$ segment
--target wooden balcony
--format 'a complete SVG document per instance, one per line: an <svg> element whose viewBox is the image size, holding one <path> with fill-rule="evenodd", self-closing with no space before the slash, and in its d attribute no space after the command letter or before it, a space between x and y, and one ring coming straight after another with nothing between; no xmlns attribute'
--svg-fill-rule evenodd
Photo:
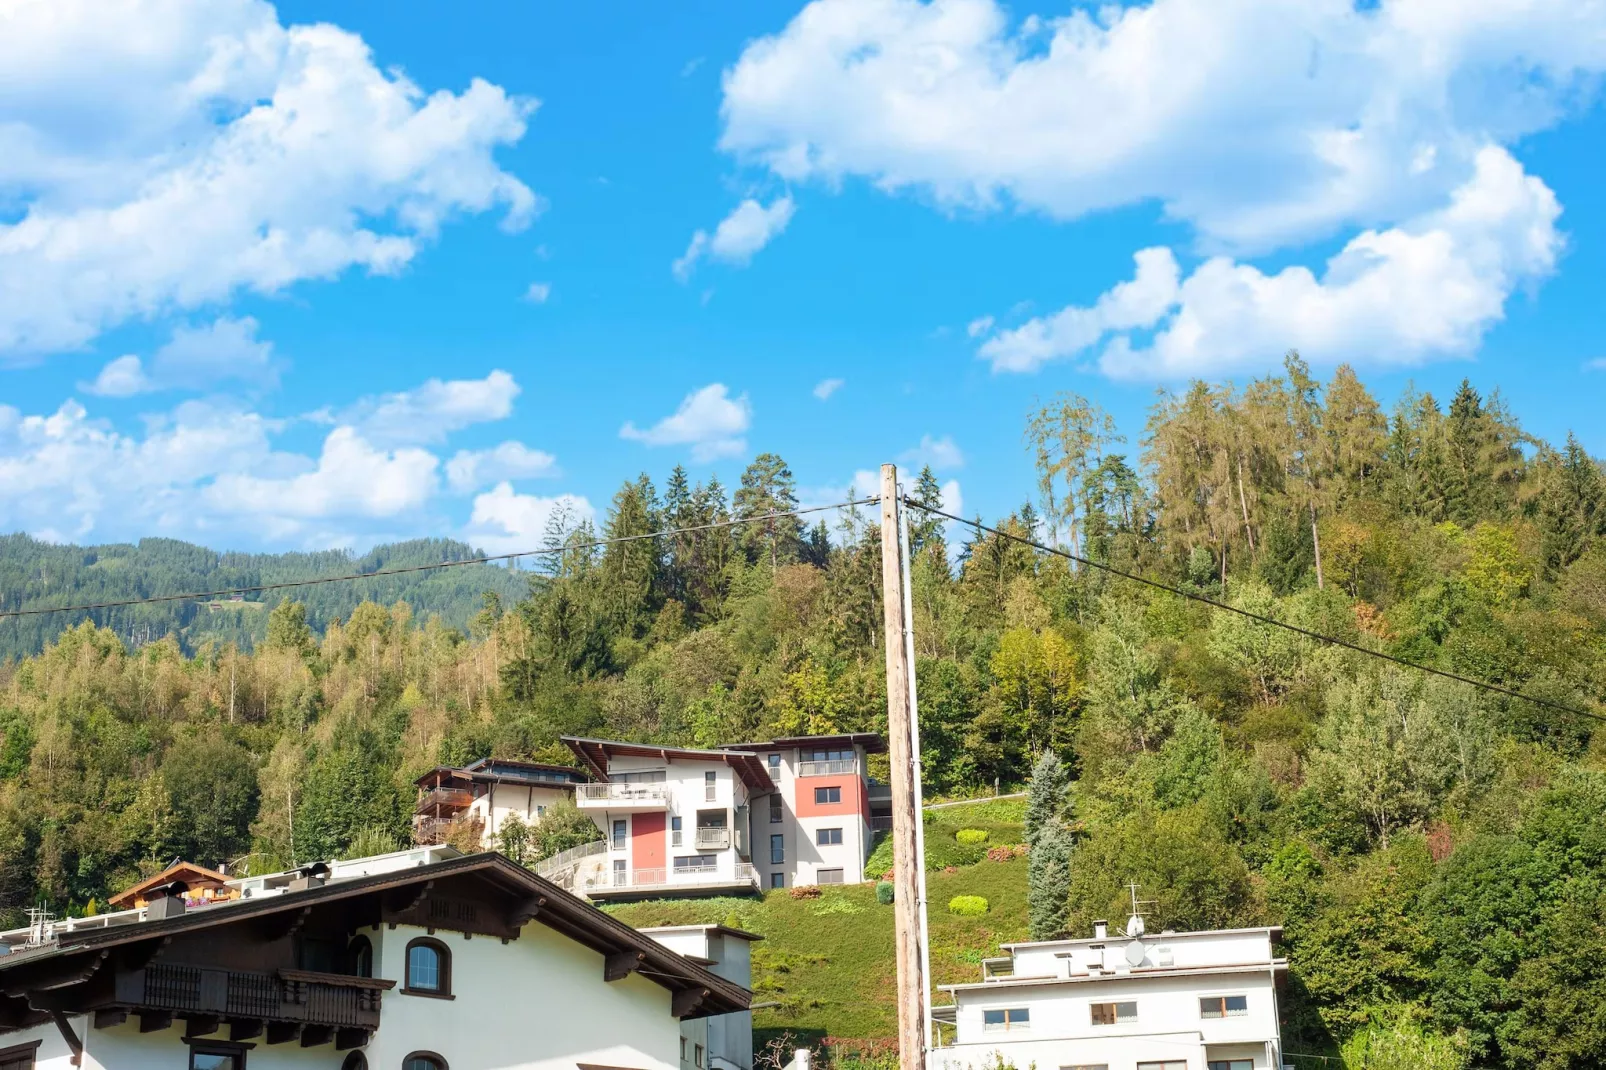
<svg viewBox="0 0 1606 1070"><path fill-rule="evenodd" d="M473 794L465 789L440 787L422 793L415 808L415 813L449 815L454 814L470 806L474 800Z"/></svg>
<svg viewBox="0 0 1606 1070"><path fill-rule="evenodd" d="M277 972L246 972L172 963L154 963L141 969L117 972L114 997L120 1013L132 1013L158 1024L179 1016L189 1021L192 1034L205 1035L227 1021L234 1035L267 1029L269 1042L299 1037L304 1045L334 1040L341 1047L357 1046L379 1027L381 995L395 985L395 981L280 968Z"/></svg>

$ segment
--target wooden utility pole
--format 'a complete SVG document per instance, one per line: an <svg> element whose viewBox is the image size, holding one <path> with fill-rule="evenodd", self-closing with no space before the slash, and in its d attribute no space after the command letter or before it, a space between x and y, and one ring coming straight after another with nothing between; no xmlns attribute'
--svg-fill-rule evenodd
<svg viewBox="0 0 1606 1070"><path fill-rule="evenodd" d="M909 660L904 613L904 576L899 535L899 508L896 465L886 464L881 467L881 504L882 577L887 679L888 729L894 858L894 900L900 1064L901 1070L925 1070L924 1037L927 993L920 946L919 903L920 898L917 838L920 819L916 799L910 696L912 666Z"/></svg>

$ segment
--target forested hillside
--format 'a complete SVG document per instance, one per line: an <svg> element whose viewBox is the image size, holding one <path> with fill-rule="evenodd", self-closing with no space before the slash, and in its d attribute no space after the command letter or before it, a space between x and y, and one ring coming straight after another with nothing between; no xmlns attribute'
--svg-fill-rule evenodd
<svg viewBox="0 0 1606 1070"><path fill-rule="evenodd" d="M116 601L184 592L218 590L475 558L480 552L465 544L443 539L423 539L380 546L360 557L341 552L265 554L222 553L173 539L142 539L137 545L119 544L84 547L46 543L17 533L0 537L0 611ZM249 649L265 635L267 611L285 595L268 591L233 601L155 603L75 615L59 614L0 619L0 658L38 653L63 630L87 618L115 632L127 645L136 646L172 634L189 653L208 641ZM384 603L406 600L420 616L438 614L451 626L462 628L479 609L483 593L490 590L511 601L527 593L527 578L493 566L466 567L298 589L293 594L307 605L307 620L320 635L329 621L345 617L366 598Z"/></svg>
<svg viewBox="0 0 1606 1070"><path fill-rule="evenodd" d="M1382 663L927 517L915 524L915 628L928 795L1020 784L1041 750L1055 750L1073 771L1070 927L1119 913L1131 879L1157 902L1150 924L1183 927L1283 923L1293 968L1284 1003L1288 1049L1329 1052L1356 1035L1408 1056L1397 1066L1585 1068L1606 1062L1606 735L1595 721ZM600 533L580 528L551 580L520 601L489 599L466 635L404 607L365 603L315 637L296 602L277 607L255 652L158 640L131 650L116 632L81 624L0 679L0 896L11 911L37 901L77 911L175 855L261 866L383 846L404 836L413 778L431 765L482 755L558 758L557 735L571 731L684 745L884 725L877 535L865 513L810 527L784 519L585 551L581 541L772 512L793 505L792 476L779 457L760 455L731 494L675 471L660 489L644 476L619 488ZM1122 443L1097 408L1067 395L1030 418L1026 439L1040 479L1030 502L997 526L1350 642L1598 713L1606 681L1606 475L1576 443L1535 442L1495 398L1466 385L1450 400L1408 395L1386 412L1347 368L1320 385L1292 358L1286 375L1235 388L1202 384L1158 403L1140 442ZM928 473L913 490L929 503L938 493Z"/></svg>

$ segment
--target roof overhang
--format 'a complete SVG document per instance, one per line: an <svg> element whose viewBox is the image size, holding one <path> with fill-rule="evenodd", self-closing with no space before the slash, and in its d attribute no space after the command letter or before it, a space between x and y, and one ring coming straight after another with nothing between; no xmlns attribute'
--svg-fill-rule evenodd
<svg viewBox="0 0 1606 1070"><path fill-rule="evenodd" d="M730 765L752 793L773 792L774 784L764 763L756 754L735 750L701 750L578 737L565 736L560 738L576 755L584 766L602 781L608 781L608 759L613 756L657 758L667 763L674 760L715 762Z"/></svg>
<svg viewBox="0 0 1606 1070"><path fill-rule="evenodd" d="M1192 967L1139 967L1120 972L1064 976L1038 976L1011 978L937 986L939 990L954 993L1075 984L1100 983L1135 979L1268 973L1274 976L1287 971L1287 959L1275 959L1267 962L1256 963L1211 965Z"/></svg>
<svg viewBox="0 0 1606 1070"><path fill-rule="evenodd" d="M722 744L721 749L757 751L765 751L807 747L853 746L863 748L867 754L878 754L887 752L887 741L878 733L865 732L810 736L786 737L765 741L746 743Z"/></svg>

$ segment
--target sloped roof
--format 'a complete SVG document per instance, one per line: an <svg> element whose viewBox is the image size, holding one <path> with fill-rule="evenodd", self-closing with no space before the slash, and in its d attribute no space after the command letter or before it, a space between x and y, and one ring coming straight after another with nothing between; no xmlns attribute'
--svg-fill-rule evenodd
<svg viewBox="0 0 1606 1070"><path fill-rule="evenodd" d="M731 749L703 750L577 737L563 736L562 740L600 780L608 781L608 759L611 755L657 758L667 762L674 759L719 762L731 765L750 791L757 793L774 791L774 783L762 760L755 754Z"/></svg>
<svg viewBox="0 0 1606 1070"><path fill-rule="evenodd" d="M133 906L138 898L156 888L178 881L188 883L223 884L231 879L227 875L200 865L180 860L160 872L139 882L108 898L108 904L120 908Z"/></svg>

